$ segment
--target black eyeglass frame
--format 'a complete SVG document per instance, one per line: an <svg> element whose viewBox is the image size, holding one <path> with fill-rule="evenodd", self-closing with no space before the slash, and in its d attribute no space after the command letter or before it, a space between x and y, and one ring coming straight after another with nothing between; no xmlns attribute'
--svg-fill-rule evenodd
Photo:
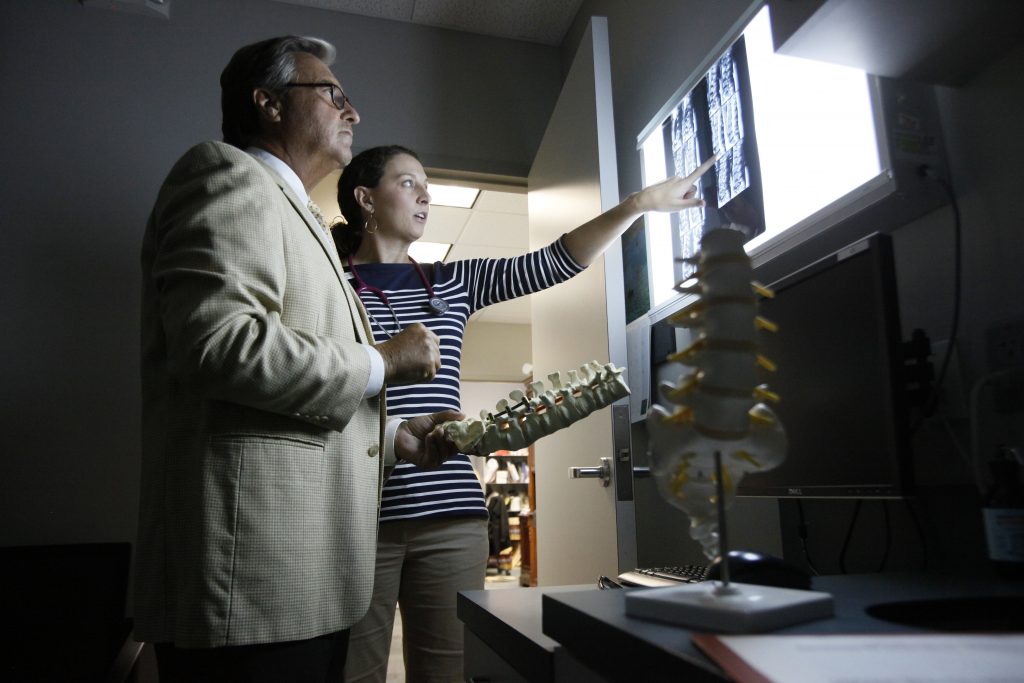
<svg viewBox="0 0 1024 683"><path fill-rule="evenodd" d="M354 108L353 102L339 85L329 82L302 83L296 82L284 84L286 88L297 87L302 87L321 88L325 87L330 88L330 101L339 111L343 111L347 105ZM335 89L340 93L341 101L339 105L338 98L334 95Z"/></svg>

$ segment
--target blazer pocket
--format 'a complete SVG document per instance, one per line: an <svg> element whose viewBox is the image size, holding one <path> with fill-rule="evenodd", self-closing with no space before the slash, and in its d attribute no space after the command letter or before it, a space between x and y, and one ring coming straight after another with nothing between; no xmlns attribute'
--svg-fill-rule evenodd
<svg viewBox="0 0 1024 683"><path fill-rule="evenodd" d="M301 510L316 508L323 489L325 443L289 435L259 435L239 433L217 435L210 437L205 482L207 489L204 501L218 501L217 506L224 513L228 512L224 505L250 517L234 520L225 527L235 529L243 521L254 529L280 519L276 513L283 513L290 519L299 515Z"/></svg>
<svg viewBox="0 0 1024 683"><path fill-rule="evenodd" d="M210 437L206 471L204 475L204 509L209 542L216 544L210 556L220 558L209 568L212 587L225 597L231 629L240 628L251 619L275 615L279 617L294 610L297 603L310 608L308 573L325 561L322 545L335 502L326 498L324 443L299 438L243 434L224 434Z"/></svg>

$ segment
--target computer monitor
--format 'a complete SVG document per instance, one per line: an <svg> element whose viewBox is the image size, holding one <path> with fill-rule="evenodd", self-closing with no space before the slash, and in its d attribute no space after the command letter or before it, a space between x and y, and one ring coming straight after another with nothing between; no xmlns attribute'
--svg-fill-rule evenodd
<svg viewBox="0 0 1024 683"><path fill-rule="evenodd" d="M761 302L761 314L779 325L778 333L761 333L762 353L777 365L777 371L764 376L770 388L781 395L781 401L773 407L787 431L789 446L786 460L776 469L747 475L738 483L739 496L830 498L838 497L889 498L906 496L912 489L908 400L896 281L890 237L876 233L770 284L776 295Z"/></svg>

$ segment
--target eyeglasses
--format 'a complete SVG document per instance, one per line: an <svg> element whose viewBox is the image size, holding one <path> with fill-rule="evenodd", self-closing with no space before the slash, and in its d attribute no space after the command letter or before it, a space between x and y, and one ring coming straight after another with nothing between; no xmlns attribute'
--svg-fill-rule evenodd
<svg viewBox="0 0 1024 683"><path fill-rule="evenodd" d="M339 110L344 110L346 106L350 106L354 109L352 101L337 84L326 82L319 82L317 83L291 83L285 84L285 87L299 87L326 88L330 88L330 99L332 104Z"/></svg>

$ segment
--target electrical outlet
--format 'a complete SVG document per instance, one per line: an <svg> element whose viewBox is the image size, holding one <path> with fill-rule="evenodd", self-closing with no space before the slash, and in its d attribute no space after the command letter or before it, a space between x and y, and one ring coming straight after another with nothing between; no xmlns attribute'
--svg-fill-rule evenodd
<svg viewBox="0 0 1024 683"><path fill-rule="evenodd" d="M1024 365L1024 317L997 322L987 330L987 344L988 360L991 370L998 370L1009 367Z"/></svg>

